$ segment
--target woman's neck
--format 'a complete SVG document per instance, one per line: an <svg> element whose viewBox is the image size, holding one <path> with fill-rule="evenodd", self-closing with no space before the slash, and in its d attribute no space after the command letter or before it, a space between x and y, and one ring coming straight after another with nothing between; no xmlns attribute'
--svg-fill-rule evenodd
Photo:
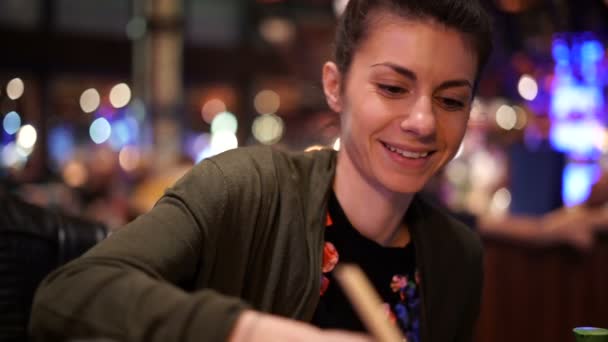
<svg viewBox="0 0 608 342"><path fill-rule="evenodd" d="M346 151L342 151L338 153L335 178L333 184L333 189L340 204L345 214L354 228L364 236L384 246L397 247L405 246L410 240L409 231L405 225L403 217L411 202L413 195L409 194L395 193L385 188L379 183L368 180L359 172Z"/></svg>

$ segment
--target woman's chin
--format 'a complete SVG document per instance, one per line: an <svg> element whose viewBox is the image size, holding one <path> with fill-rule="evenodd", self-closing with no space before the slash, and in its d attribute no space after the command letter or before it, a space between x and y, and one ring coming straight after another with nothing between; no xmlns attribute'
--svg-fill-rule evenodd
<svg viewBox="0 0 608 342"><path fill-rule="evenodd" d="M416 177L401 175L395 176L391 175L383 176L379 177L380 183L381 181L383 187L390 192L397 194L401 194L405 195L417 193L417 192L421 191L428 180L426 177Z"/></svg>

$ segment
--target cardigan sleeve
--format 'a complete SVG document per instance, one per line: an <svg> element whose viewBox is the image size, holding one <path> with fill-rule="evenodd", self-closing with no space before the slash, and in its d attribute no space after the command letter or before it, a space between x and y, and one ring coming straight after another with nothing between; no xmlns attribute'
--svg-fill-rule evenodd
<svg viewBox="0 0 608 342"><path fill-rule="evenodd" d="M180 285L193 284L205 257L214 255L214 240L227 213L225 209L228 198L227 181L214 161L206 160L195 167L164 195L152 210L120 229L81 257L51 273L40 285L34 300L30 325L30 331L36 341L65 340L69 338L100 338L123 341L223 341L227 339L240 312L248 306L238 298L225 296L208 288L188 293Z"/></svg>
<svg viewBox="0 0 608 342"><path fill-rule="evenodd" d="M471 283L469 295L469 304L463 318L463 323L455 339L455 342L470 342L474 340L475 328L480 312L481 301L483 285L483 251L481 243L478 239L474 239L476 243L471 254L470 266L471 274Z"/></svg>

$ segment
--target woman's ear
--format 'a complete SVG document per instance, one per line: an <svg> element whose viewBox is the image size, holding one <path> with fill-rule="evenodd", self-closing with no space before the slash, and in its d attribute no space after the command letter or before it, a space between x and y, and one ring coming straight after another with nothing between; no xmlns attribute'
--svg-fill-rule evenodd
<svg viewBox="0 0 608 342"><path fill-rule="evenodd" d="M336 64L332 62L326 62L323 67L322 74L322 79L324 92L327 102L329 106L334 112L339 113L342 111L342 81L342 76Z"/></svg>

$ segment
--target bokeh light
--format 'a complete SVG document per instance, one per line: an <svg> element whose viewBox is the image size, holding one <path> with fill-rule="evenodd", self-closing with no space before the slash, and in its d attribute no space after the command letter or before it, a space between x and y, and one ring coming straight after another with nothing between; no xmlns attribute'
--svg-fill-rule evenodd
<svg viewBox="0 0 608 342"><path fill-rule="evenodd" d="M254 106L256 110L259 114L275 114L278 110L280 106L280 99L279 95L275 92L271 90L263 90L258 93L255 97L254 102Z"/></svg>
<svg viewBox="0 0 608 342"><path fill-rule="evenodd" d="M554 40L553 45L552 52L554 60L556 61L558 65L565 65L569 64L569 60L570 50L566 42L562 39L558 39Z"/></svg>
<svg viewBox="0 0 608 342"><path fill-rule="evenodd" d="M37 140L37 131L33 126L28 124L21 127L18 132L16 142L18 147L24 150L30 150L35 144Z"/></svg>
<svg viewBox="0 0 608 342"><path fill-rule="evenodd" d="M83 112L88 113L94 112L99 106L101 100L99 92L93 88L89 88L82 93L80 97L80 106Z"/></svg>
<svg viewBox="0 0 608 342"><path fill-rule="evenodd" d="M460 160L454 160L449 163L446 168L446 177L451 183L459 186L464 184L467 182L469 175L469 168L465 161L458 159Z"/></svg>
<svg viewBox="0 0 608 342"><path fill-rule="evenodd" d="M493 214L502 214L506 213L509 208L511 204L512 198L511 194L509 190L505 188L501 188L493 194L491 202L490 209Z"/></svg>
<svg viewBox="0 0 608 342"><path fill-rule="evenodd" d="M598 126L598 130L595 136L595 145L598 150L605 154L608 154L608 129L606 128L599 128Z"/></svg>
<svg viewBox="0 0 608 342"><path fill-rule="evenodd" d="M290 21L286 19L277 17L272 17L262 21L259 28L261 36L267 41L274 44L279 44L286 43L292 40L295 35L296 28L294 24Z"/></svg>
<svg viewBox="0 0 608 342"><path fill-rule="evenodd" d="M99 118L94 120L90 126L89 131L90 136L93 142L97 144L102 144L110 138L112 130L109 122L104 118Z"/></svg>
<svg viewBox="0 0 608 342"><path fill-rule="evenodd" d="M142 38L146 35L147 27L146 19L140 16L132 18L128 23L126 27L126 33L127 37L131 40L137 40Z"/></svg>
<svg viewBox="0 0 608 342"><path fill-rule="evenodd" d="M496 112L496 121L498 126L506 130L511 130L516 126L517 122L517 114L515 110L510 106L506 105L502 105Z"/></svg>
<svg viewBox="0 0 608 342"><path fill-rule="evenodd" d="M195 159L195 163L198 163L205 159L213 156L214 155L215 155L210 145L201 150L197 155Z"/></svg>
<svg viewBox="0 0 608 342"><path fill-rule="evenodd" d="M238 140L235 134L229 131L225 130L213 134L211 140L211 151L213 155L215 155L238 147Z"/></svg>
<svg viewBox="0 0 608 342"><path fill-rule="evenodd" d="M583 163L569 163L564 169L562 174L563 180L562 197L566 206L571 206L583 203L588 197L591 191L592 185L599 175L599 165Z"/></svg>
<svg viewBox="0 0 608 342"><path fill-rule="evenodd" d="M122 148L119 153L119 164L122 169L128 172L134 171L138 167L140 162L141 156L139 149L135 146L128 145Z"/></svg>
<svg viewBox="0 0 608 342"><path fill-rule="evenodd" d="M24 164L26 160L17 150L17 146L15 142L11 142L2 148L1 155L1 161L3 167L7 167L17 168Z"/></svg>
<svg viewBox="0 0 608 342"><path fill-rule="evenodd" d="M8 83L6 87L6 92L8 97L12 100L16 100L20 98L23 94L24 92L24 82L19 78L15 78L8 82Z"/></svg>
<svg viewBox="0 0 608 342"><path fill-rule="evenodd" d="M138 123L136 119L132 117L127 117L122 119L113 121L111 125L111 134L109 140L110 144L113 149L117 151L121 149L126 145L136 143L139 137L139 127Z"/></svg>
<svg viewBox="0 0 608 342"><path fill-rule="evenodd" d="M514 127L515 129L519 130L523 129L527 126L528 122L528 115L525 109L521 107L517 106L512 106L516 113L516 123Z"/></svg>
<svg viewBox="0 0 608 342"><path fill-rule="evenodd" d="M128 85L124 83L121 83L116 85L111 89L110 94L110 102L114 108L121 108L125 106L130 102L131 98L131 90Z"/></svg>
<svg viewBox="0 0 608 342"><path fill-rule="evenodd" d="M237 119L235 115L229 112L223 112L216 115L211 124L211 130L212 134L214 134L225 131L234 134L236 134L238 127L238 123Z"/></svg>
<svg viewBox="0 0 608 342"><path fill-rule="evenodd" d="M273 144L277 142L282 138L284 131L284 126L283 122L281 118L273 114L266 114L257 117L254 121L252 128L252 132L255 138L260 142L268 145Z"/></svg>
<svg viewBox="0 0 608 342"><path fill-rule="evenodd" d="M584 42L580 48L580 53L582 59L593 63L601 60L604 56L604 50L602 45L599 41L595 40L589 40Z"/></svg>
<svg viewBox="0 0 608 342"><path fill-rule="evenodd" d="M11 111L4 117L3 122L3 130L10 135L14 134L18 131L21 126L21 118L17 112L13 111Z"/></svg>
<svg viewBox="0 0 608 342"><path fill-rule="evenodd" d="M529 75L522 75L518 83L518 91L521 97L528 101L532 101L537 97L538 93L538 85L535 79Z"/></svg>
<svg viewBox="0 0 608 342"><path fill-rule="evenodd" d="M333 145L333 149L337 151L341 150L340 149L341 144L340 139L341 138L337 138L334 143Z"/></svg>
<svg viewBox="0 0 608 342"><path fill-rule="evenodd" d="M34 149L34 146L29 147L25 147L18 144L16 146L16 151L21 157L25 158L29 157L32 153Z"/></svg>
<svg viewBox="0 0 608 342"><path fill-rule="evenodd" d="M202 133L195 136L192 136L187 144L187 152L192 159L197 163L203 159L208 156L206 153L210 152L210 145L211 135L208 133Z"/></svg>
<svg viewBox="0 0 608 342"><path fill-rule="evenodd" d="M569 151L581 155L592 155L595 147L597 139L597 131L598 123L593 121L571 121L561 120L552 123L550 135L551 142L555 148L561 151Z"/></svg>
<svg viewBox="0 0 608 342"><path fill-rule="evenodd" d="M225 103L219 99L215 98L208 101L202 106L201 111L201 115L203 119L206 123L211 123L217 114L224 112L227 110Z"/></svg>
<svg viewBox="0 0 608 342"><path fill-rule="evenodd" d="M74 136L71 130L66 126L58 126L53 128L49 131L48 138L48 149L51 159L57 163L58 165L62 165L72 158L74 153L75 145L75 141Z"/></svg>
<svg viewBox="0 0 608 342"><path fill-rule="evenodd" d="M72 160L67 163L63 169L62 174L63 179L65 183L69 186L74 187L79 187L85 184L88 178L88 173L86 168L82 162Z"/></svg>

